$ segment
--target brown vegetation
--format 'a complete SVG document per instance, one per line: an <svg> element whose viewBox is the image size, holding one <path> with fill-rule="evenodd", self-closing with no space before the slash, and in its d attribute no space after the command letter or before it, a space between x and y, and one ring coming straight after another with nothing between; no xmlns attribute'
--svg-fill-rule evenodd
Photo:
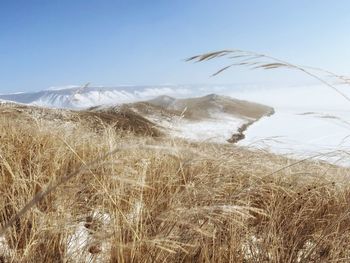
<svg viewBox="0 0 350 263"><path fill-rule="evenodd" d="M347 262L350 258L350 199L349 170L320 162L298 161L262 152L252 152L232 145L200 144L134 135L107 125L103 130L95 131L77 121L71 130L61 123L40 117L30 117L25 121L3 111L0 116L0 225L4 226L37 194L72 174L77 173L36 203L29 211L15 221L0 238L0 262L234 262Z"/></svg>
<svg viewBox="0 0 350 263"><path fill-rule="evenodd" d="M133 111L124 106L98 109L99 108L76 111L72 110L54 109L8 103L0 104L0 116L28 123L38 123L43 122L55 126L63 126L66 128L72 128L78 126L84 126L90 130L97 131L101 131L107 127L112 127L116 130L130 132L136 135L157 137L161 135L161 132L155 128L155 124Z"/></svg>

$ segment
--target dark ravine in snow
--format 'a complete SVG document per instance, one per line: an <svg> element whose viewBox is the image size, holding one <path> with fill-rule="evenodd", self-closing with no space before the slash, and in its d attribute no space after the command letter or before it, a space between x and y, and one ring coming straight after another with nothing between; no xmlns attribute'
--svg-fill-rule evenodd
<svg viewBox="0 0 350 263"><path fill-rule="evenodd" d="M244 134L249 127L250 126L258 121L263 117L269 117L275 113L275 110L272 108L270 112L265 115L260 117L257 119L244 124L240 127L238 128L237 133L234 133L231 138L227 140L230 143L234 143L234 144L244 139L245 139L245 134Z"/></svg>

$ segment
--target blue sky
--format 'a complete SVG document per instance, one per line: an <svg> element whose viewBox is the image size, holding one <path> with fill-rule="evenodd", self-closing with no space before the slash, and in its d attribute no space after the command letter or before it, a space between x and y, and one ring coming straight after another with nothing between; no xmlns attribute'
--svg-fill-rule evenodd
<svg viewBox="0 0 350 263"><path fill-rule="evenodd" d="M349 73L350 65L350 1L296 0L273 1L249 0L235 1L221 0L154 0L150 1L140 0L111 1L103 0L0 0L0 92L11 92L37 90L58 86L90 82L94 85L148 84L233 83L275 83L283 85L289 83L306 83L310 80L300 74L282 71L265 72L233 69L215 78L209 78L210 74L223 65L221 61L202 64L185 63L183 59L198 53L229 48L245 49L269 54L296 63L322 67L343 74Z"/></svg>

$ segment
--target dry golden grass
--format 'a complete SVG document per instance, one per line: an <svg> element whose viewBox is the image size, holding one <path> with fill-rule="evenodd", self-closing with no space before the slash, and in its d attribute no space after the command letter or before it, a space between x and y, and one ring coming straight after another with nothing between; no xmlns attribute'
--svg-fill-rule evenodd
<svg viewBox="0 0 350 263"><path fill-rule="evenodd" d="M253 152L230 145L200 144L157 138L141 137L119 132L112 128L106 127L103 132L96 133L83 126L69 129L46 122L25 122L4 116L0 120L0 222L3 227L12 217L16 219L0 238L0 262L348 262L350 258L350 185L348 181L349 170L323 163L301 162L262 152ZM35 196L74 172L80 171L36 203L29 211L19 218L15 215ZM86 167L96 159L99 160L92 166ZM115 150L113 154L105 155Z"/></svg>
<svg viewBox="0 0 350 263"><path fill-rule="evenodd" d="M162 136L162 133L155 127L156 125L137 113L131 110L125 105L107 108L99 108L97 107L85 110L76 110L54 109L10 103L0 103L0 116L9 119L16 119L21 122L31 125L33 123L37 124L40 123L51 126L62 126L61 128L71 129L76 126L81 126L94 131L102 131L107 127L113 127L117 130L125 131L127 132L131 131L136 135L157 137Z"/></svg>

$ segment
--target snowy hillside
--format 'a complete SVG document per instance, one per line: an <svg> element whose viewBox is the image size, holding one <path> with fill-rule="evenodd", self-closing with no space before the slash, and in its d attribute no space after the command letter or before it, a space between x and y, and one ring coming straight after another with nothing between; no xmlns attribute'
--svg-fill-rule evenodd
<svg viewBox="0 0 350 263"><path fill-rule="evenodd" d="M264 105L235 99L229 97L211 94L201 97L182 99L177 99L167 96L161 96L145 102L134 103L129 105L134 111L150 120L164 130L166 134L194 141L201 141L225 143L228 141L232 142L236 142L244 138L243 132L245 128L264 116L270 115L274 112L272 108Z"/></svg>

